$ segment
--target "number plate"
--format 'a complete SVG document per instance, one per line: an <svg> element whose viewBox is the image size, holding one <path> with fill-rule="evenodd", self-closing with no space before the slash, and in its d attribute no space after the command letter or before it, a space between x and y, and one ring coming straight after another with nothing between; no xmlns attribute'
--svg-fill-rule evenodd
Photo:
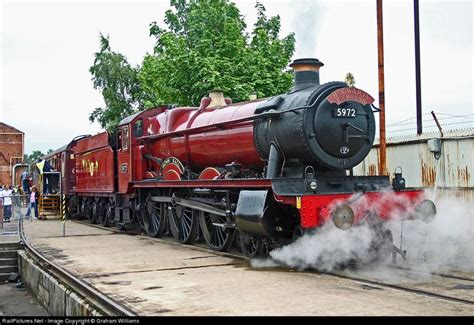
<svg viewBox="0 0 474 325"><path fill-rule="evenodd" d="M333 111L333 115L334 117L343 118L355 118L357 114L357 110L354 108L335 108Z"/></svg>

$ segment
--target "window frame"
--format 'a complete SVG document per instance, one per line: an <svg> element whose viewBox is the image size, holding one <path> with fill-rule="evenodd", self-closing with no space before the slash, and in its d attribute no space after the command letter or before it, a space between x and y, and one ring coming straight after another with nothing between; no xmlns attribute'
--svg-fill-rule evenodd
<svg viewBox="0 0 474 325"><path fill-rule="evenodd" d="M143 127L143 119L138 119L138 121L137 119L133 125L132 130L132 132L134 137L137 138L142 137L144 132ZM137 129L138 131L138 124L139 126L140 133L138 135Z"/></svg>
<svg viewBox="0 0 474 325"><path fill-rule="evenodd" d="M128 125L122 128L121 146L122 151L123 150L129 150L130 134Z"/></svg>

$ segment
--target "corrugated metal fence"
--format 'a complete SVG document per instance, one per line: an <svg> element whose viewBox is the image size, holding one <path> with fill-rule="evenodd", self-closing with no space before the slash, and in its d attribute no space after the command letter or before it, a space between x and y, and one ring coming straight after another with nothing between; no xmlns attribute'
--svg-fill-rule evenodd
<svg viewBox="0 0 474 325"><path fill-rule="evenodd" d="M428 140L434 138L440 138L438 134L429 134L418 137L400 137L387 140L387 168L390 172L390 179L394 178L394 171L397 166L401 166L407 187L434 188L436 181L438 186L438 192L439 196L453 195L464 198L474 209L474 129L450 132L441 137L441 154L439 160L435 159L434 153L429 151ZM363 162L354 168L354 175L378 175L378 144L375 144L369 154Z"/></svg>

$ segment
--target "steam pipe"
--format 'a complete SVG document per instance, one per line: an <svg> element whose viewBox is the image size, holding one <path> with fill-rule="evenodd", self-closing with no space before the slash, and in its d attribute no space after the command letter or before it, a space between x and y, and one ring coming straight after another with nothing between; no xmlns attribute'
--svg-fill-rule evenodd
<svg viewBox="0 0 474 325"><path fill-rule="evenodd" d="M266 177L268 179L272 179L278 177L281 163L281 155L277 147L273 142L270 146L270 147L267 170Z"/></svg>

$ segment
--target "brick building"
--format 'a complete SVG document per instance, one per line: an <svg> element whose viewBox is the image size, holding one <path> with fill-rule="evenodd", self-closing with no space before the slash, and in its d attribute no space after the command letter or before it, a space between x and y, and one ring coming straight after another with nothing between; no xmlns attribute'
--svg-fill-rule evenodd
<svg viewBox="0 0 474 325"><path fill-rule="evenodd" d="M24 150L24 133L15 128L4 123L0 122L0 184L7 184L11 185L12 181L12 177L11 173L14 165L23 162Z"/></svg>

